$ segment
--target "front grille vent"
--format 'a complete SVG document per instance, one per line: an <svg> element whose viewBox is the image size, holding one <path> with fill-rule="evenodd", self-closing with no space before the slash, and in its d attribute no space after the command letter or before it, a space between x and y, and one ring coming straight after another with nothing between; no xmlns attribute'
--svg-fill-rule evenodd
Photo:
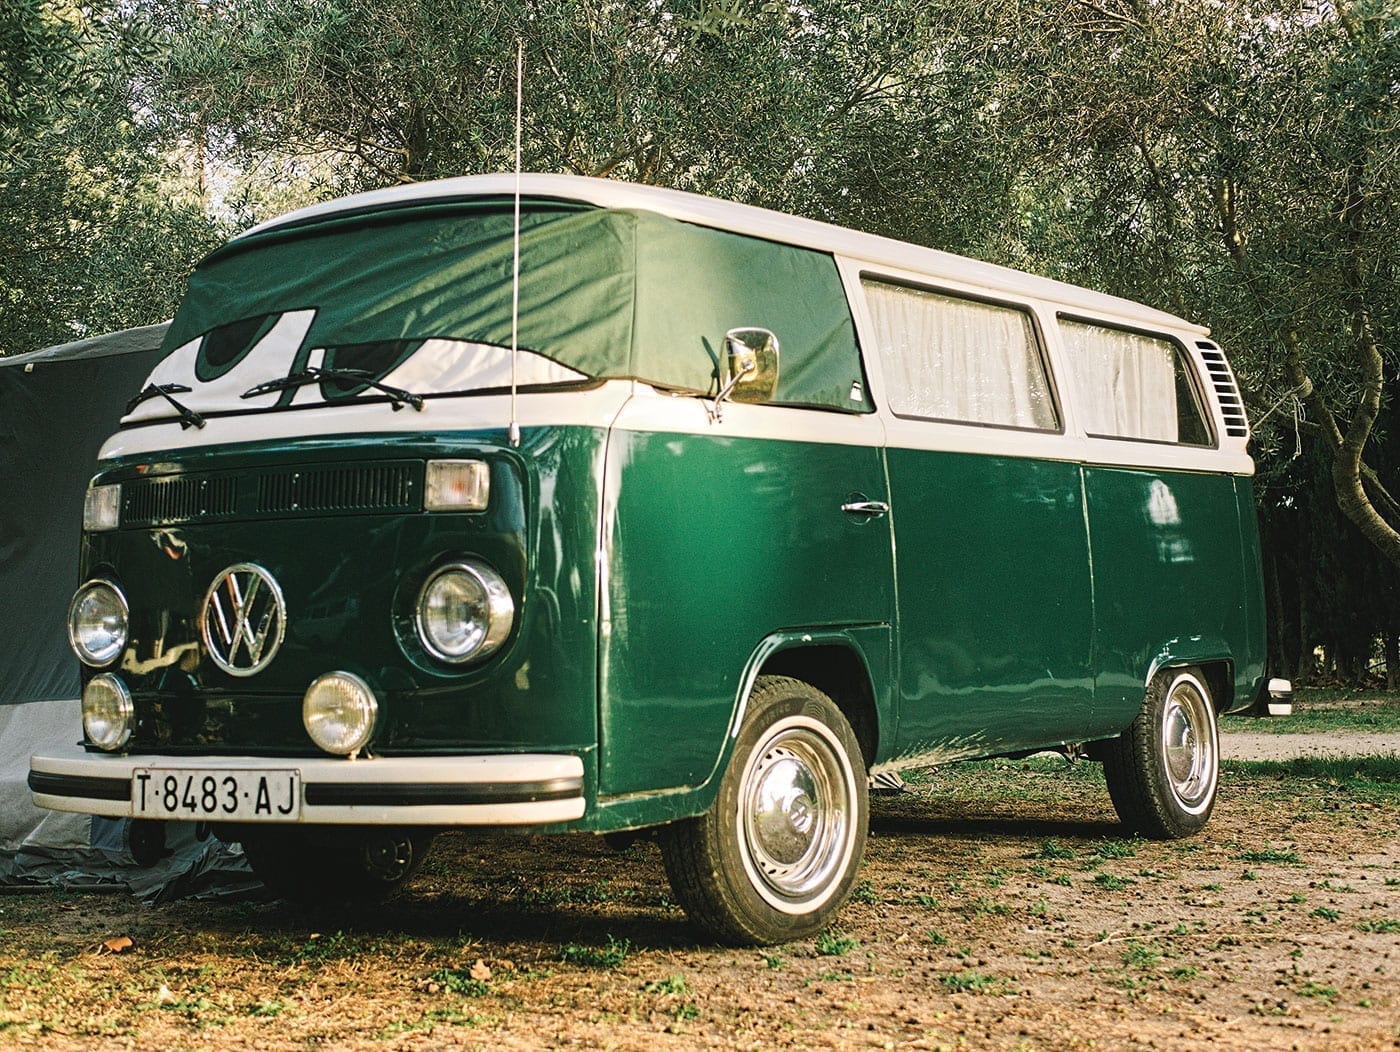
<svg viewBox="0 0 1400 1052"><path fill-rule="evenodd" d="M265 519L304 515L334 515L412 513L422 511L423 461L392 461L369 463L196 473L140 478L122 484L122 527L146 528L205 522Z"/></svg>
<svg viewBox="0 0 1400 1052"><path fill-rule="evenodd" d="M1238 438L1249 438L1250 431L1244 405L1235 376L1221 349L1211 341L1199 341L1197 345L1223 413L1226 435Z"/></svg>
<svg viewBox="0 0 1400 1052"><path fill-rule="evenodd" d="M404 511L415 510L416 498L414 473L409 464L395 464L367 467L339 467L300 469L266 473L258 478L257 495L257 511L261 514L283 514L291 512L329 512Z"/></svg>
<svg viewBox="0 0 1400 1052"><path fill-rule="evenodd" d="M235 512L238 500L238 476L211 477L182 476L144 480L123 487L124 504L121 520L124 525L136 526L169 525L227 518Z"/></svg>

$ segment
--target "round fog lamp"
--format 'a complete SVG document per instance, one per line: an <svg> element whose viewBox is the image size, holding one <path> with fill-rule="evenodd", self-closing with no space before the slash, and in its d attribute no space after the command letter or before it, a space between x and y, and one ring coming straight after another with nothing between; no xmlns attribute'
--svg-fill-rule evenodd
<svg viewBox="0 0 1400 1052"><path fill-rule="evenodd" d="M70 644L81 661L90 666L97 667L108 665L119 656L126 644L128 636L128 605L122 593L106 580L93 580L82 586L74 596L70 604L68 614L68 629Z"/></svg>
<svg viewBox="0 0 1400 1052"><path fill-rule="evenodd" d="M312 683L305 694L303 704L303 720L307 733L318 747L331 754L349 756L362 749L371 736L378 708L376 697L365 681L349 672L338 671L323 675Z"/></svg>
<svg viewBox="0 0 1400 1052"><path fill-rule="evenodd" d="M488 656L504 642L513 625L514 603L509 590L502 578L488 566L474 561L465 561L440 568L424 585L417 602L417 624L420 640L429 653L443 661L455 664Z"/></svg>
<svg viewBox="0 0 1400 1052"><path fill-rule="evenodd" d="M96 676L89 681L83 692L81 702L83 728L88 741L104 751L117 751L129 743L134 719L134 709L130 693L120 679L109 673Z"/></svg>

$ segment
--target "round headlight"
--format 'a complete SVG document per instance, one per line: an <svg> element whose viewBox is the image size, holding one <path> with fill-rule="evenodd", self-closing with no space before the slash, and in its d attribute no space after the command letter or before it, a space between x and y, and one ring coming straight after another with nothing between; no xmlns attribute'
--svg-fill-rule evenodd
<svg viewBox="0 0 1400 1052"><path fill-rule="evenodd" d="M130 693L120 679L108 672L91 678L83 692L81 705L84 732L89 742L106 751L115 751L124 747L130 740L134 718L134 709Z"/></svg>
<svg viewBox="0 0 1400 1052"><path fill-rule="evenodd" d="M417 605L417 629L422 644L437 659L456 664L484 657L496 650L509 635L514 619L514 603L509 590L502 578L488 566L474 561L463 561L442 568L429 578L420 592Z"/></svg>
<svg viewBox="0 0 1400 1052"><path fill-rule="evenodd" d="M377 699L367 683L351 673L338 671L323 675L314 681L305 694L303 704L303 721L308 734L316 745L328 753L349 756L361 750L371 737L378 708Z"/></svg>
<svg viewBox="0 0 1400 1052"><path fill-rule="evenodd" d="M128 604L121 592L106 580L93 580L82 586L71 601L68 613L68 630L71 647L82 662L90 666L97 667L108 665L118 657L126 645L128 636Z"/></svg>

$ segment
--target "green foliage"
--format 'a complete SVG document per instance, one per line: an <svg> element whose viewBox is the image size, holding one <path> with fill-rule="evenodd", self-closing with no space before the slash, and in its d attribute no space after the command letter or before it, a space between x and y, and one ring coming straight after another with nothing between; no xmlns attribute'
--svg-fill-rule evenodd
<svg viewBox="0 0 1400 1052"><path fill-rule="evenodd" d="M571 943L564 946L560 951L559 959L566 963L604 969L614 969L620 967L626 960L631 950L630 940L626 939L618 940L609 934L606 946L602 947L583 946Z"/></svg>
<svg viewBox="0 0 1400 1052"><path fill-rule="evenodd" d="M138 75L158 50L153 35L118 2L82 5L56 0L13 0L0 14L0 239L0 354L17 353L122 327L159 321L174 310L185 272L222 234L198 203L178 188L179 178L164 152L177 146L161 140L143 119Z"/></svg>
<svg viewBox="0 0 1400 1052"><path fill-rule="evenodd" d="M856 937L844 936L830 929L822 932L817 936L814 944L817 955L822 956L843 956L860 944Z"/></svg>

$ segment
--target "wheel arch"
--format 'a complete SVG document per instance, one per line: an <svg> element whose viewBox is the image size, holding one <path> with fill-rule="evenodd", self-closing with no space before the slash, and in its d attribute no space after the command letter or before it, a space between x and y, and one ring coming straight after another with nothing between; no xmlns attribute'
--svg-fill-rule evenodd
<svg viewBox="0 0 1400 1052"><path fill-rule="evenodd" d="M1145 691L1160 674L1181 668L1194 667L1199 670L1211 695L1211 700L1217 716L1233 710L1236 702L1235 671L1236 663L1230 649L1222 641L1198 637L1183 640L1174 640L1162 648L1150 663L1143 685Z"/></svg>
<svg viewBox="0 0 1400 1052"><path fill-rule="evenodd" d="M778 632L764 639L752 654L746 666L730 724L725 753L715 772L720 773L729 761L732 743L746 715L748 698L759 675L781 675L806 682L829 696L852 726L862 750L862 758L868 771L883 755L884 744L893 737L893 719L888 698L889 626L876 626L870 629L843 629ZM872 631L878 638L870 639Z"/></svg>

